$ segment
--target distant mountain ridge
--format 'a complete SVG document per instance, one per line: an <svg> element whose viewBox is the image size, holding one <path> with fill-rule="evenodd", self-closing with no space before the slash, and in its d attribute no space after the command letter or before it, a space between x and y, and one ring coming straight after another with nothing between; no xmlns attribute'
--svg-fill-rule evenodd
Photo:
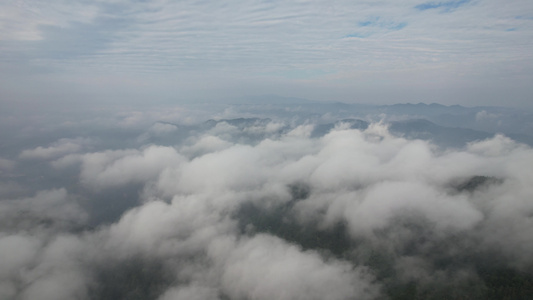
<svg viewBox="0 0 533 300"><path fill-rule="evenodd" d="M267 113L272 117L291 118L321 121L322 116L327 115L340 119L360 119L376 121L382 120L388 122L413 119L425 119L435 124L446 127L470 129L476 131L493 134L500 133L522 142L533 145L533 111L526 109L520 109L496 106L475 106L471 107L460 105L446 105L438 103L400 103L387 105L315 101L299 98L284 97L275 95L265 95L247 98L247 100L234 106L243 111L251 111L258 116Z"/></svg>
<svg viewBox="0 0 533 300"><path fill-rule="evenodd" d="M235 126L239 128L243 128L253 126L264 126L273 121L269 118L237 118L233 119L223 119L217 120L211 119L203 123L207 126L209 127L213 127L220 123L226 123L230 125Z"/></svg>

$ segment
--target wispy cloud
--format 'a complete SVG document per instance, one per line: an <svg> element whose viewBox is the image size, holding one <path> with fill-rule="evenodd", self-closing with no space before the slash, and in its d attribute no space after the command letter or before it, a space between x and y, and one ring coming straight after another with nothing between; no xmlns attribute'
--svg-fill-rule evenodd
<svg viewBox="0 0 533 300"><path fill-rule="evenodd" d="M205 80L230 90L246 81L245 86L264 86L265 93L273 87L266 86L265 74L279 74L278 80L299 80L302 76L288 76L287 70L296 70L305 77L314 70L329 70L322 75L310 77L324 85L349 88L363 73L390 75L392 70L404 73L397 78L407 78L428 70L438 70L434 74L456 74L459 67L466 76L502 76L501 71L511 64L531 65L531 35L533 24L525 16L531 15L529 1L521 0L502 7L494 0L469 5L469 0L421 2L413 0L399 4L395 1L355 3L350 1L316 4L301 2L222 3L153 1L73 2L53 1L46 5L30 0L0 3L0 68L7 71L0 75L0 88L20 93L27 91L19 83L31 77L33 87L43 86L55 91L60 87L82 86L88 91L131 91L131 82L140 82L136 87L150 87L150 91L166 90L171 95L175 89L205 91ZM419 11L455 11L453 23L445 14L426 14ZM109 86L112 82L123 82L124 87ZM518 28L514 34L505 33L508 28ZM373 42L354 45L357 40L368 40ZM359 55L353 56L355 46Z"/></svg>
<svg viewBox="0 0 533 300"><path fill-rule="evenodd" d="M358 22L358 27L372 27L386 29L397 30L403 28L408 25L406 21L399 22L389 18L379 17L371 17L369 18L368 18L364 21Z"/></svg>
<svg viewBox="0 0 533 300"><path fill-rule="evenodd" d="M400 30L406 27L409 24L406 22L398 22L390 20L385 19L380 17L371 17L364 21L358 22L358 30L349 34L344 36L343 38L364 38L368 37L377 33L381 33Z"/></svg>
<svg viewBox="0 0 533 300"><path fill-rule="evenodd" d="M371 33L352 33L347 35L346 35L342 38L365 38L371 35L369 34Z"/></svg>

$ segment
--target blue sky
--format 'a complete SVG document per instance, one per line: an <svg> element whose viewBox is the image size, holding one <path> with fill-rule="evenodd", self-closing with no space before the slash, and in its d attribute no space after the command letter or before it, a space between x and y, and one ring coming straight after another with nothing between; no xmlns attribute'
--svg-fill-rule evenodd
<svg viewBox="0 0 533 300"><path fill-rule="evenodd" d="M456 0L454 1L439 1L427 2L416 5L415 8L422 11L424 10L433 9L440 9L445 12L449 12L454 9L456 9L463 5L467 4L471 2L470 0Z"/></svg>
<svg viewBox="0 0 533 300"><path fill-rule="evenodd" d="M445 104L531 106L533 90L533 4L530 0L386 1L133 1L7 1L0 2L0 101L32 103L37 102L93 102L220 101L248 95L273 94L317 100L373 103L420 102L437 102Z"/></svg>

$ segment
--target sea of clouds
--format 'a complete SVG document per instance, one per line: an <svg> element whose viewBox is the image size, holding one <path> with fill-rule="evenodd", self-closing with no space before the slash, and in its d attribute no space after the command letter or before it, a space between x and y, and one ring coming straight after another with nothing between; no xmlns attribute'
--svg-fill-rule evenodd
<svg viewBox="0 0 533 300"><path fill-rule="evenodd" d="M316 123L299 124L267 119L243 119L239 121L213 121L196 126L157 122L137 135L129 135L129 143L104 143L100 137L59 137L54 141L19 149L16 155L0 159L0 174L4 180L0 187L0 299L221 299L282 299L493 299L497 290L523 300L533 281L533 149L499 134L487 140L474 141L461 148L438 147L429 141L405 138L391 134L385 123L373 122L365 129L355 129L342 121L324 135L313 135ZM505 276L514 278L515 285L500 282Z"/></svg>

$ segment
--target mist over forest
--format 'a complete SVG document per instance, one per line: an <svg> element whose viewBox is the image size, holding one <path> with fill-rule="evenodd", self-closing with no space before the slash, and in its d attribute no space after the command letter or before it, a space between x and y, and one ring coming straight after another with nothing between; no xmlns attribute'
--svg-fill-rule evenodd
<svg viewBox="0 0 533 300"><path fill-rule="evenodd" d="M180 106L64 108L5 110L0 114L1 133L0 170L0 299L235 299L529 299L533 293L533 146L531 112L499 107L471 107L418 104L404 104L381 106L310 102L300 99L277 101L254 101L230 104L193 104Z"/></svg>

